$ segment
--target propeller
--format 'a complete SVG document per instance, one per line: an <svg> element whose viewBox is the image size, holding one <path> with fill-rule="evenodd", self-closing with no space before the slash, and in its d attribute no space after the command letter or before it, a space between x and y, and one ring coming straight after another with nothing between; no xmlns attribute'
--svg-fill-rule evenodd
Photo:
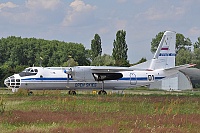
<svg viewBox="0 0 200 133"><path fill-rule="evenodd" d="M68 74L67 75L67 82L69 82L70 75L72 75L72 68L68 68L70 69L64 70L64 73Z"/></svg>
<svg viewBox="0 0 200 133"><path fill-rule="evenodd" d="M70 69L64 70L64 73L71 75L72 73L72 68L68 68Z"/></svg>

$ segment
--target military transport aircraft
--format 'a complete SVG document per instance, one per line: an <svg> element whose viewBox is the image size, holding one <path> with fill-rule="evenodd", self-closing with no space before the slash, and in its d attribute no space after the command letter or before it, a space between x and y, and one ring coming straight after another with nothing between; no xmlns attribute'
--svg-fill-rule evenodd
<svg viewBox="0 0 200 133"><path fill-rule="evenodd" d="M38 89L46 90L50 90L54 89L61 90L69 90L69 94L76 94L76 90L85 90L83 89L90 90L88 89L95 90L99 90L98 94L108 94L105 90L109 89L116 90L122 90L128 88L135 88L133 87L148 85L154 82L178 73L179 70L189 67L194 66L194 64L188 64L179 66L175 66L175 60L176 52L175 54L176 33L172 31L166 31L163 36L155 53L153 59L137 65L129 67L100 66L86 66L64 67L31 67L27 68L23 71L17 74L15 74L5 79L4 84L14 92L18 91L19 88L27 89L30 93L32 89L33 90L40 90Z"/></svg>

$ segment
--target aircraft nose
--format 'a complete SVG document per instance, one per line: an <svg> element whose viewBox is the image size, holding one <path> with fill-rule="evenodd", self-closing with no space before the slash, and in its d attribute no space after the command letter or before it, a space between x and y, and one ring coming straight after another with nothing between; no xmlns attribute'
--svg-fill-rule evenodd
<svg viewBox="0 0 200 133"><path fill-rule="evenodd" d="M9 88L13 88L11 89L16 88L20 88L21 82L21 80L19 79L17 79L13 76L11 76L9 77L4 80L4 84Z"/></svg>
<svg viewBox="0 0 200 133"><path fill-rule="evenodd" d="M4 84L8 87L10 83L10 81L7 77L4 81Z"/></svg>

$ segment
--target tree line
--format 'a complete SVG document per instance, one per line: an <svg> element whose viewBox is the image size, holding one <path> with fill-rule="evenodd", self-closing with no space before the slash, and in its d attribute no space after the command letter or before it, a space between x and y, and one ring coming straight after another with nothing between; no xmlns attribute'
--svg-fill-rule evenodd
<svg viewBox="0 0 200 133"><path fill-rule="evenodd" d="M84 45L79 43L68 42L53 40L48 40L32 38L24 38L12 36L5 38L0 38L0 79L1 83L0 86L3 86L3 82L5 78L13 74L13 73L17 73L21 71L25 68L31 66L74 66L81 65L112 66L129 66L131 65L128 60L128 54L127 56L128 47L126 41L126 31L120 30L116 32L116 37L113 42L113 48L112 55L106 54L102 55L101 37L96 33L91 41L91 49L85 49ZM200 36L197 41L193 45L189 38L185 38L183 35L178 33L176 36L176 54L177 52L176 61L176 65L184 64L189 63L193 63L197 64L197 67L200 68ZM154 53L157 48L160 41L164 32L160 32L152 39L151 46L151 52ZM146 61L146 58L140 58L142 59L135 64L140 63ZM189 50L190 47L194 47L194 51Z"/></svg>

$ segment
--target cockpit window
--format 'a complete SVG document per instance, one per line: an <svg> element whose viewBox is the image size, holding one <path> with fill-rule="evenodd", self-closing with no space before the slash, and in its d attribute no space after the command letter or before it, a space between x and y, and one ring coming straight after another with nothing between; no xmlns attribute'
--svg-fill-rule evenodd
<svg viewBox="0 0 200 133"><path fill-rule="evenodd" d="M25 70L19 73L19 74L21 77L28 76L36 75L38 73L38 69L26 68Z"/></svg>

